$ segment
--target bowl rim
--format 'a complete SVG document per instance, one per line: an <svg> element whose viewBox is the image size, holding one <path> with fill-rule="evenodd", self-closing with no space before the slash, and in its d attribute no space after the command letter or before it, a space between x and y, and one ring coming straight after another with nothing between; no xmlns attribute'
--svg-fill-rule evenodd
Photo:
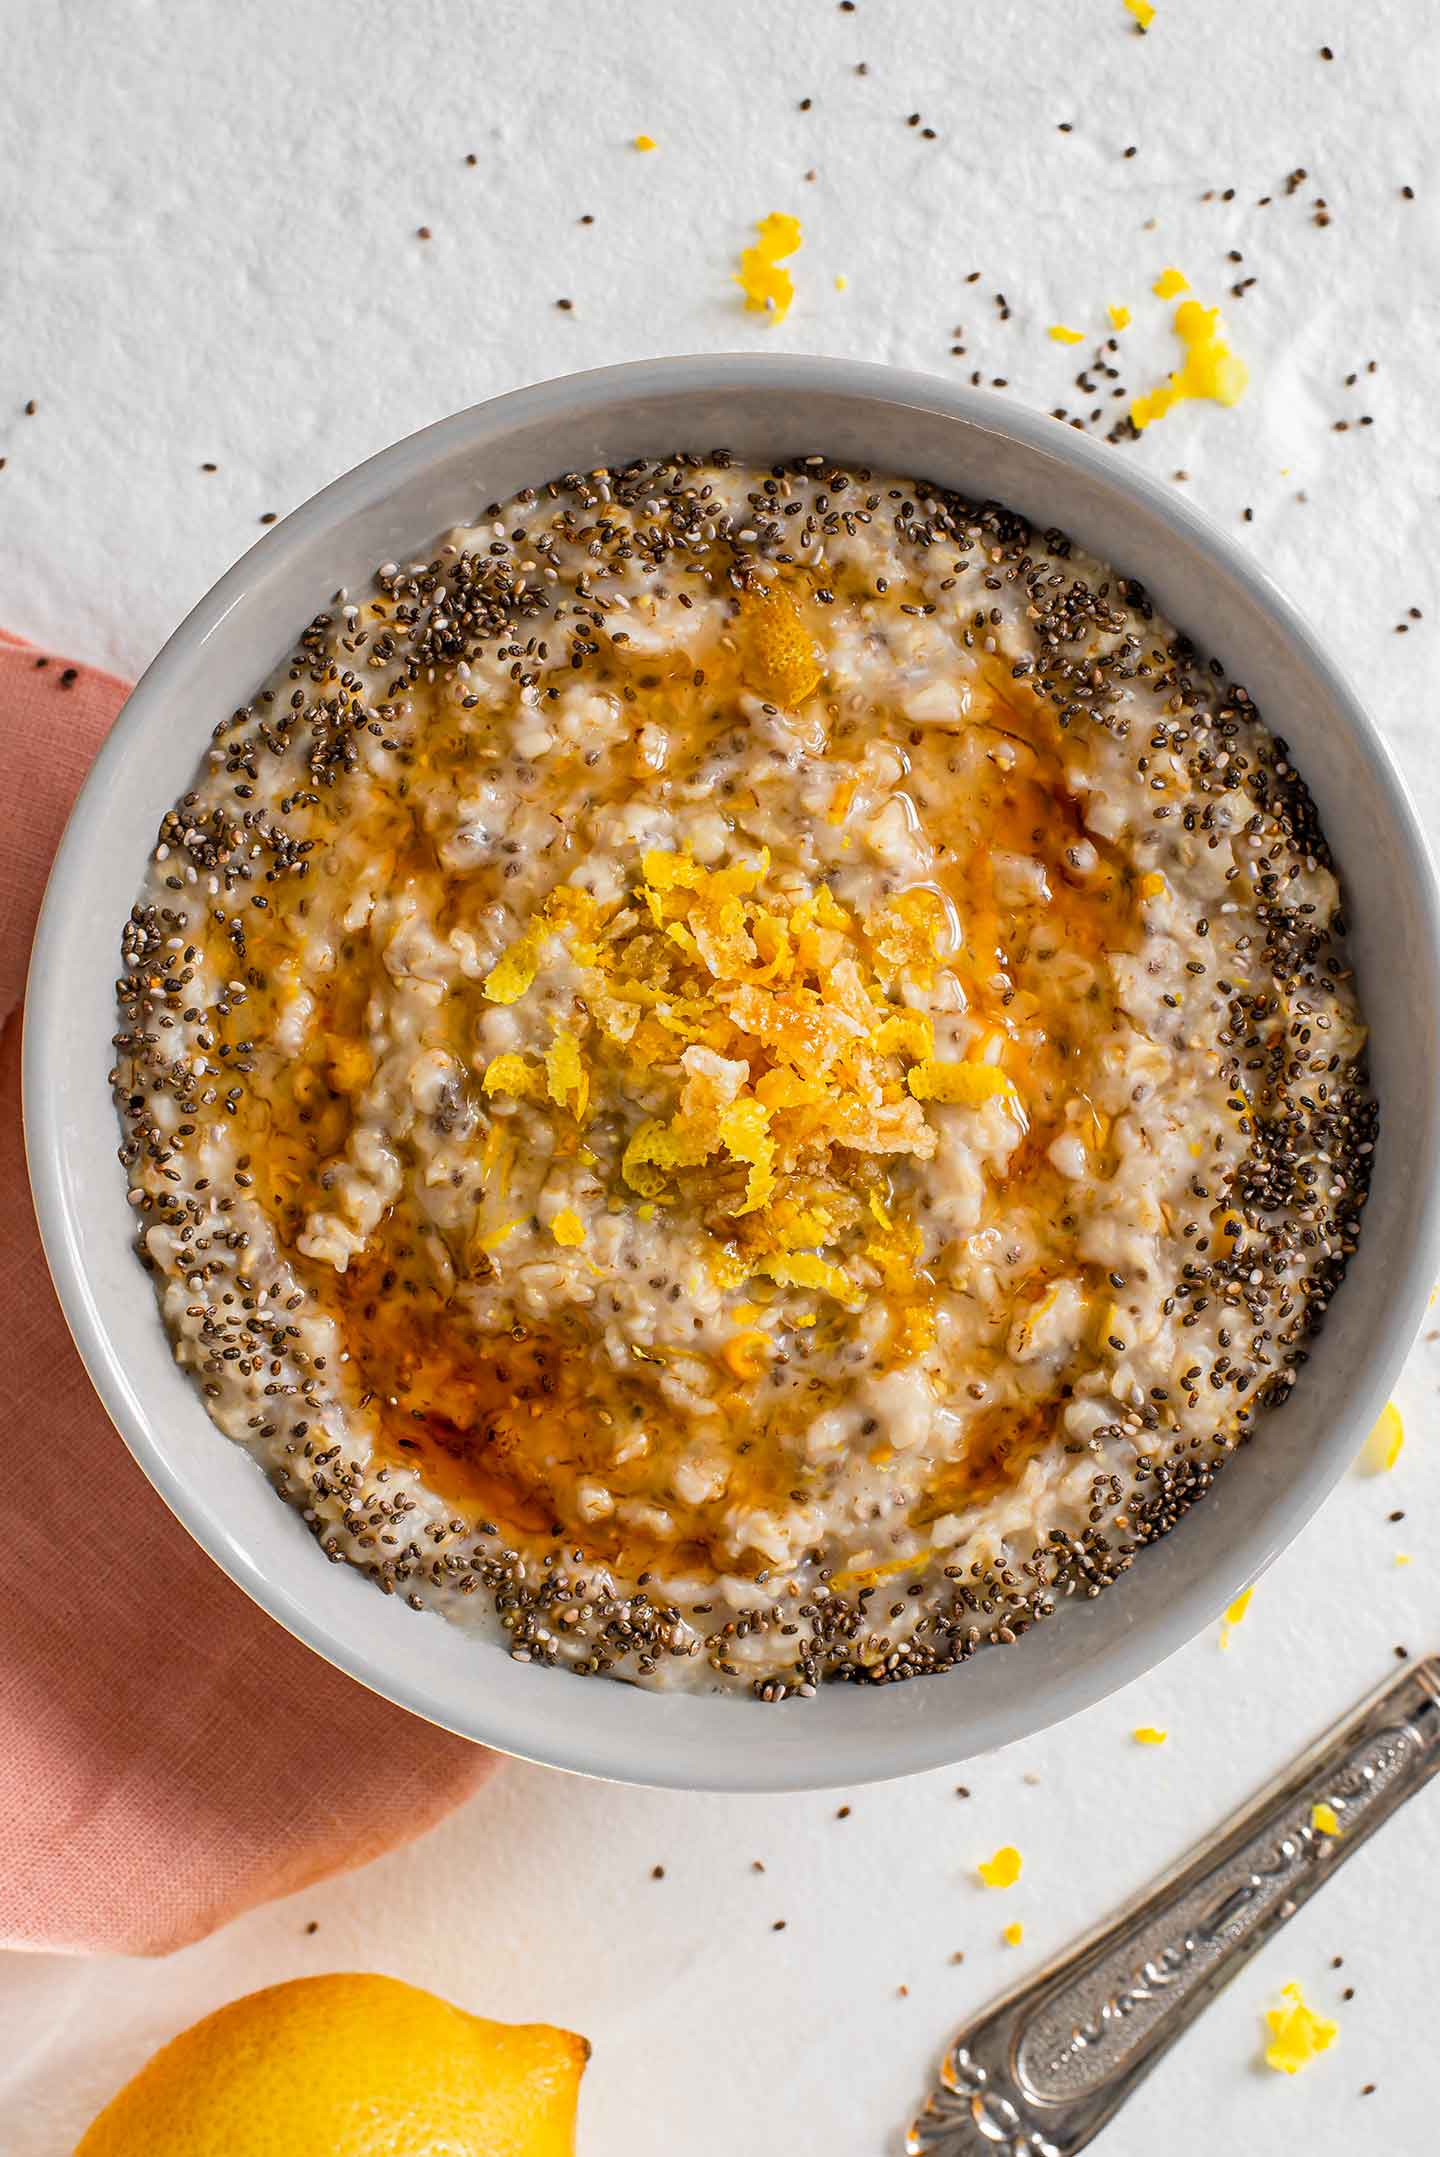
<svg viewBox="0 0 1440 2157"><path fill-rule="evenodd" d="M1440 896L1421 821L1387 744L1365 706L1309 624L1264 568L1190 502L1088 437L1035 410L910 369L816 355L741 351L638 359L543 380L464 408L383 448L309 497L247 549L187 613L133 687L79 792L55 855L32 947L25 999L22 1074L25 1147L41 1241L62 1311L102 1405L151 1485L200 1547L269 1616L354 1680L424 1719L500 1751L558 1768L653 1787L758 1792L850 1786L916 1773L965 1758L963 1730L941 1720L917 1724L877 1747L861 1738L818 1776L762 1748L734 1747L700 1779L659 1759L632 1760L632 1741L571 1731L558 1694L543 1746L496 1726L483 1685L461 1705L427 1680L420 1655L405 1686L376 1670L369 1650L320 1618L282 1581L224 1537L213 1502L167 1456L125 1374L123 1355L99 1313L62 1165L62 1134L46 1072L63 1051L63 958L84 863L103 816L110 775L202 645L246 598L256 574L297 562L328 527L384 500L401 482L483 433L583 414L601 421L637 396L835 394L899 410L920 410L1015 442L1150 510L1187 547L1247 588L1274 628L1325 686L1373 777L1381 807L1416 889L1431 967L1440 971ZM1004 1744L1032 1734L1100 1701L1174 1653L1273 1561L1313 1515L1349 1465L1350 1451L1339 1447L1317 1456L1295 1507L1242 1577L1220 1564L1207 1591L1180 1598L1185 1617L1165 1642L1144 1626L1122 1636L1069 1681L1067 1706L1032 1723L1019 1714ZM1377 1414L1412 1343L1440 1262L1440 1182L1430 1159L1413 1232L1414 1262L1369 1346L1353 1422Z"/></svg>

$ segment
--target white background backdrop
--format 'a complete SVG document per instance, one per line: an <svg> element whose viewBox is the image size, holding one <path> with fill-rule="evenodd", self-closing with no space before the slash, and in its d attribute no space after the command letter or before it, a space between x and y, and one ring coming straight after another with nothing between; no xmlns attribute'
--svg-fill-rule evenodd
<svg viewBox="0 0 1440 2157"><path fill-rule="evenodd" d="M1177 479L1325 624L1440 829L1436 702L1440 157L1432 121L1440 9L1277 0L1163 0L1147 37L1116 0L724 0L329 0L0 0L0 622L131 673L261 526L361 457L450 410L547 373L649 353L773 344L1004 380L1017 400L1089 412L1072 380L1111 301L1133 308L1119 364L1132 391L1160 379L1177 355L1151 281L1170 262L1225 313L1254 379L1237 410L1190 404L1117 453ZM432 1986L481 2013L567 2023L595 2040L582 2111L582 2157L893 2152L949 2028L1131 1893L1391 1667L1395 1645L1436 1646L1440 1450L1432 1439L1438 1313L1401 1386L1408 1445L1389 1477L1351 1476L1261 1587L1227 1654L1212 1633L1128 1693L1047 1736L962 1770L856 1794L752 1800L641 1794L516 1766L427 1841L156 1965L0 1957L0 2153L53 2157L158 2041L231 1995L298 1972L373 1967ZM1109 2132L1105 2152L1330 2157L1433 2147L1440 1796L1406 1810L1229 1990ZM744 312L729 278L752 221L775 209L803 218L794 312L779 330ZM1258 2066L1262 2010L1292 1976L1342 2025L1335 2048L1293 2084ZM1023 1882L1004 1897L979 1888L974 1862L1010 1839L1025 1853ZM1138 1723L1169 1727L1161 1750L1130 1741ZM1058 320L1088 332L1074 349L1046 340Z"/></svg>

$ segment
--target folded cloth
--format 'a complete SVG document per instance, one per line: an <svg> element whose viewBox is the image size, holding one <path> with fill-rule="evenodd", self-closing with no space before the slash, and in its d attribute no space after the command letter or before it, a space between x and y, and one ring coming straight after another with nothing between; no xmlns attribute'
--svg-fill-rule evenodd
<svg viewBox="0 0 1440 2157"><path fill-rule="evenodd" d="M430 1827L487 1778L496 1757L408 1715L336 1671L265 1616L193 1543L143 1477L94 1396L51 1287L29 1199L21 1131L19 1014L33 926L50 861L76 790L126 694L126 684L0 635L0 1305L10 1382L0 1433L0 1481L7 1490L0 1609L0 1947L72 1952L162 1953L202 1936L244 1909L360 1864Z"/></svg>

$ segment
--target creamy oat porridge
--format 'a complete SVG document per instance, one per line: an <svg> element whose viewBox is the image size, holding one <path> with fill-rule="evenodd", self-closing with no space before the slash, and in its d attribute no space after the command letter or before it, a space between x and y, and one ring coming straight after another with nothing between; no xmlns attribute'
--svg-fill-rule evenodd
<svg viewBox="0 0 1440 2157"><path fill-rule="evenodd" d="M125 940L116 1085L141 1244L176 1348L222 1431L251 1450L333 1559L357 1564L384 1590L503 1635L515 1656L662 1684L745 1685L771 1700L835 1677L884 1681L944 1668L1115 1579L1195 1501L1289 1386L1356 1241L1375 1127L1334 873L1306 791L1242 691L1155 615L1142 589L1003 509L810 458L765 472L714 455L569 477L512 501L317 616L266 690L216 728L201 778L168 815Z"/></svg>

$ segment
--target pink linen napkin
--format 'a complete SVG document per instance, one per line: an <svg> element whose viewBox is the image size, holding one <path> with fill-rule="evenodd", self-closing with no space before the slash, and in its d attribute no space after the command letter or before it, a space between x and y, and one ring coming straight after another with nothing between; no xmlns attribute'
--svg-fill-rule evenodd
<svg viewBox="0 0 1440 2157"><path fill-rule="evenodd" d="M192 1542L145 1480L94 1396L51 1287L30 1204L21 1135L19 1016L32 931L50 861L77 788L127 692L126 684L0 635L0 1306L9 1385L0 1439L4 1563L0 1594L0 1947L51 1951L161 1953L200 1937L246 1908L360 1864L433 1825L489 1776L496 1757L383 1702L321 1660L261 1613Z"/></svg>

